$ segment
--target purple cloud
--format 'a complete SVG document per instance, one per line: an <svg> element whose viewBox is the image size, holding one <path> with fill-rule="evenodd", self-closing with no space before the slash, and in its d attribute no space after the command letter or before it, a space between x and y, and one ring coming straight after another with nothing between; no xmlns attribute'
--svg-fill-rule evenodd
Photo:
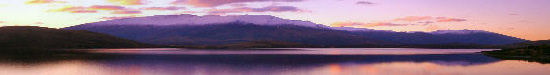
<svg viewBox="0 0 550 75"><path fill-rule="evenodd" d="M355 4L362 5L376 5L377 3L370 2L366 1L358 1L360 2L356 2Z"/></svg>

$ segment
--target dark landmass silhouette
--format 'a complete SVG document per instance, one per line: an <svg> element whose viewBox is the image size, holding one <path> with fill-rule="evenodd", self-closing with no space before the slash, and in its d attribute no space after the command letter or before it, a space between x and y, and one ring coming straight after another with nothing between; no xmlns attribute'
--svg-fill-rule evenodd
<svg viewBox="0 0 550 75"><path fill-rule="evenodd" d="M484 54L493 57L501 59L514 60L524 60L529 61L542 63L547 64L545 63L550 63L550 40L543 40L539 41L527 42L515 44L504 46L504 49L495 51L491 51L481 52Z"/></svg>
<svg viewBox="0 0 550 75"><path fill-rule="evenodd" d="M7 26L5 27L0 27L0 49L64 49L87 48L122 48L145 47L151 47L151 45L146 44L109 35L87 31L79 30L65 30L49 28L42 27L26 26Z"/></svg>
<svg viewBox="0 0 550 75"><path fill-rule="evenodd" d="M53 59L76 58L74 59L82 58L86 58L89 56L100 56L100 54L92 54L85 51L63 50L66 49L72 49L95 48L138 48L155 47L155 46L146 44L109 35L87 31L79 30L65 30L49 28L42 27L28 26L7 26L3 27L0 27L0 59L32 59L34 62L36 59L45 60Z"/></svg>

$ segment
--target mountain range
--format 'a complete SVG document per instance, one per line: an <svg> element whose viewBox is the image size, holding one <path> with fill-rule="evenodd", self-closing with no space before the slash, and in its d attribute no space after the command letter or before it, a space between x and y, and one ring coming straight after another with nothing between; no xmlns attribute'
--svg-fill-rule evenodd
<svg viewBox="0 0 550 75"><path fill-rule="evenodd" d="M376 30L361 28L339 27L329 27L325 25L318 24L307 21L284 19L267 15L242 15L220 16L208 15L204 16L188 15L163 15L131 18L117 19L84 24L63 28L65 30L86 30L94 32L110 34L119 37L146 43L157 45L220 45L259 41L269 41L286 42L307 45L321 45L325 46L330 45L430 45L453 44L491 45L500 45L526 42L527 40L481 30L442 30L430 32L399 32L383 30Z"/></svg>

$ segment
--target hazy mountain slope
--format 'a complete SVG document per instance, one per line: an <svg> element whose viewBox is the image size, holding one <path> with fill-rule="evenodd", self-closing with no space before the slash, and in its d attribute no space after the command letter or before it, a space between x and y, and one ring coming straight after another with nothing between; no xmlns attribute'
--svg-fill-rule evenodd
<svg viewBox="0 0 550 75"><path fill-rule="evenodd" d="M148 43L162 45L215 45L237 43L255 41L273 41L292 42L311 45L357 45L361 44L368 45L376 45L393 44L392 42L380 41L361 36L353 35L345 31L341 31L335 30L314 28L292 25L263 26L249 23L233 22L234 23L214 24L196 26L182 25L170 25L166 26L150 25L82 25L65 28L63 29L76 30L87 30L96 32L112 34L121 37Z"/></svg>
<svg viewBox="0 0 550 75"><path fill-rule="evenodd" d="M0 48L4 49L11 48L30 48L47 49L54 48L58 49L58 48L62 49L73 48L118 48L139 47L150 47L150 45L145 44L125 39L119 38L114 36L103 34L86 31L76 30L64 30L48 28L41 27L21 26L8 26L6 27L0 27Z"/></svg>
<svg viewBox="0 0 550 75"><path fill-rule="evenodd" d="M522 39L504 35L485 31L475 30L439 30L441 31L427 32L417 32L413 33L397 32L386 32L364 31L357 31L351 32L359 35L370 36L376 39L388 41L396 41L405 44L415 45L419 44L423 45L438 44L467 44L490 45L502 45L523 42L528 41L523 39Z"/></svg>

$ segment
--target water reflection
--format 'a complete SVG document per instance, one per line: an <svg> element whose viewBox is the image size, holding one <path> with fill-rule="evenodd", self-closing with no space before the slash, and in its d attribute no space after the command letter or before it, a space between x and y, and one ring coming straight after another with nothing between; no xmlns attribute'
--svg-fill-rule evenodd
<svg viewBox="0 0 550 75"><path fill-rule="evenodd" d="M469 53L467 54L431 54L409 55L308 55L286 54L236 54L196 55L179 55L170 54L166 55L160 54L118 54L117 58L107 59L96 59L92 60L82 59L58 60L54 61L31 63L11 62L0 62L0 75L545 75L549 74L550 65L520 61L499 60L475 53Z"/></svg>

